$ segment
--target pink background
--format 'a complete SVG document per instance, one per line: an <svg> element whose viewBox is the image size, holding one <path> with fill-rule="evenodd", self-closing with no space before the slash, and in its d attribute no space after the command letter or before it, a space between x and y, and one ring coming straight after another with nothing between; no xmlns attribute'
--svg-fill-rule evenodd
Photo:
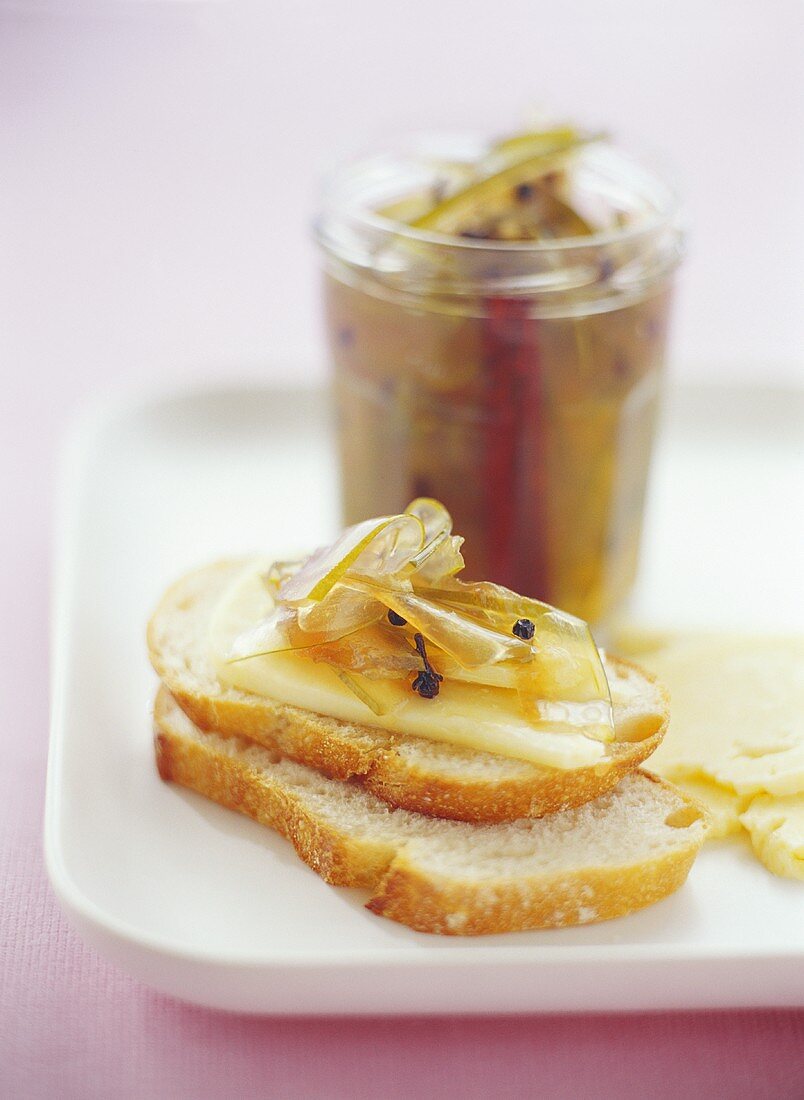
<svg viewBox="0 0 804 1100"><path fill-rule="evenodd" d="M246 3L233 0L0 0L0 149L4 162L0 211L0 303L4 354L27 369L82 365L97 380L140 368L273 359L320 370L320 334L316 324L316 259L309 235L320 177L334 161L389 134L423 128L479 128L492 132L519 127L532 111L545 108L607 129L667 160L685 197L692 238L680 285L674 370L687 376L801 378L804 338L804 150L802 142L804 27L800 0L500 0L491 6L478 0L275 0Z"/></svg>
<svg viewBox="0 0 804 1100"><path fill-rule="evenodd" d="M550 102L650 135L676 164L698 228L683 288L675 371L788 380L800 377L802 252L786 242L802 240L804 177L800 141L790 140L801 105L801 9L796 2L679 4L662 19L649 3L497 4L493 10L505 42L504 64L482 26L488 5L406 3L341 5L273 3L268 14L243 3L4 3L0 0L0 369L4 373L0 412L0 654L0 760L0 1095L19 1097L206 1097L519 1096L796 1097L804 1095L804 1013L792 1011L583 1018L294 1021L243 1019L187 1007L150 992L104 963L66 927L46 882L40 853L46 751L50 540L55 447L75 406L97 388L142 376L197 380L230 371L260 377L322 372L315 311L314 257L304 234L314 203L311 180L330 158L391 122L401 128L432 120L500 124L550 91ZM776 166L770 199L765 167Z"/></svg>

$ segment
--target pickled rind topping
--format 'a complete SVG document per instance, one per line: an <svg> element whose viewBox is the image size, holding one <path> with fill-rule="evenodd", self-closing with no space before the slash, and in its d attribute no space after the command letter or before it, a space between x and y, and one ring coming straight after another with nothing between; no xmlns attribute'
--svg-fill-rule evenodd
<svg viewBox="0 0 804 1100"><path fill-rule="evenodd" d="M471 683L485 692L515 693L522 714L535 729L563 730L603 741L614 739L611 700L602 661L587 624L550 606L490 582L465 583L455 576L463 568L462 539L452 534L452 517L439 501L419 497L404 513L367 520L345 530L333 544L319 549L303 562L276 562L262 577L271 598L271 612L234 638L226 658L230 664L276 653L298 652L312 661L330 666L344 685L378 716L390 712L405 699L400 689L406 680L416 690L424 671L448 685L451 679ZM523 618L533 625L533 638L523 638L514 628ZM405 622L392 626L387 619L389 611ZM423 668L420 653L426 642L428 668Z"/></svg>

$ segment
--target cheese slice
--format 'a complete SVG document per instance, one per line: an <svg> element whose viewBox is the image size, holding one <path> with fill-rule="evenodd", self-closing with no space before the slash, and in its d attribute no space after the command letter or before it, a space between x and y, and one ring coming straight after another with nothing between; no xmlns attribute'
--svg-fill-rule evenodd
<svg viewBox="0 0 804 1100"><path fill-rule="evenodd" d="M734 791L702 776L692 777L686 776L675 780L676 785L683 791L701 803L706 808L709 828L706 834L709 840L741 833L740 814L746 807L749 800L740 796ZM648 764L654 771L652 760Z"/></svg>
<svg viewBox="0 0 804 1100"><path fill-rule="evenodd" d="M750 834L753 846L760 859L775 873L784 876L804 880L804 794L781 796L761 795L753 799L748 807L740 816L740 821Z"/></svg>
<svg viewBox="0 0 804 1100"><path fill-rule="evenodd" d="M701 635L664 638L661 644L656 633L647 633L650 643L636 658L663 681L671 695L671 719L666 738L647 764L653 771L680 784L707 806L713 825L711 835L722 836L747 828L757 856L775 873L801 879L804 847L804 638ZM640 633L632 629L629 638L638 638Z"/></svg>

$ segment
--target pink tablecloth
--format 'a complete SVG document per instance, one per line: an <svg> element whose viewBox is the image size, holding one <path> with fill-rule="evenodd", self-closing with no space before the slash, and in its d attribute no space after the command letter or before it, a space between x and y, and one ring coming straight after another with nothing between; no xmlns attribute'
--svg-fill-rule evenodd
<svg viewBox="0 0 804 1100"><path fill-rule="evenodd" d="M45 387L36 377L15 377L0 416L0 514L3 518L0 563L1 708L0 833L0 1096L22 1098L225 1097L259 1095L284 1098L404 1096L473 1097L721 1097L783 1100L804 1097L804 1012L780 1011L595 1017L462 1019L280 1020L232 1017L183 1005L149 991L103 961L68 928L48 887L42 865L41 830L46 753L48 649L47 643L49 546L54 442L77 395L92 385L90 377L70 386L53 375Z"/></svg>

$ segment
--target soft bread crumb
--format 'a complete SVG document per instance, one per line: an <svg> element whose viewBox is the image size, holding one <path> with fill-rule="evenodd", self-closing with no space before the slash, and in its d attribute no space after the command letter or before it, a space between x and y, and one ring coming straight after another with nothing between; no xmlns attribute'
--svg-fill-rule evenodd
<svg viewBox="0 0 804 1100"><path fill-rule="evenodd" d="M416 845L416 857L438 871L471 879L495 874L516 878L526 870L556 869L579 862L624 864L677 846L680 832L703 837L704 817L694 806L681 800L676 791L639 772L628 776L614 790L587 804L544 817L491 825L479 825L426 816L390 806L357 784L340 783L296 762L276 758L262 747L238 738L223 738L213 732L201 732L174 703L168 719L183 738L247 765L259 782L296 793L314 813L356 837L369 836L379 840L407 841Z"/></svg>

